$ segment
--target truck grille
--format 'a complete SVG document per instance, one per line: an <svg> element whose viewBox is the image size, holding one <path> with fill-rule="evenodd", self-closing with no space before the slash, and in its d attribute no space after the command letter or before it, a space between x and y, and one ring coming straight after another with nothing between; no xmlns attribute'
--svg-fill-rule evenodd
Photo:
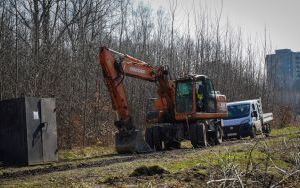
<svg viewBox="0 0 300 188"><path fill-rule="evenodd" d="M240 135L239 134L240 125L235 125L233 126L228 126L224 127L224 133L226 137L236 136Z"/></svg>
<svg viewBox="0 0 300 188"><path fill-rule="evenodd" d="M239 130L240 125L239 127L239 125L236 125L232 126L228 126L224 127L224 131L227 132L238 132Z"/></svg>

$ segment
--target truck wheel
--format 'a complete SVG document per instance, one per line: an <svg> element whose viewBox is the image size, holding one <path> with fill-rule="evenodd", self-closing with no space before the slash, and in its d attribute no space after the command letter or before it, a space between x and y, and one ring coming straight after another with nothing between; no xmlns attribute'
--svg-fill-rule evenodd
<svg viewBox="0 0 300 188"><path fill-rule="evenodd" d="M266 125L264 132L265 136L268 137L269 137L269 136L271 132L271 128L270 124L266 124L265 127Z"/></svg>
<svg viewBox="0 0 300 188"><path fill-rule="evenodd" d="M215 145L218 145L222 143L223 139L223 131L221 127L221 126L216 125L215 140Z"/></svg>
<svg viewBox="0 0 300 188"><path fill-rule="evenodd" d="M250 135L251 138L255 138L256 136L256 128L254 124L252 127L252 129Z"/></svg>
<svg viewBox="0 0 300 188"><path fill-rule="evenodd" d="M190 139L192 144L194 148L206 147L207 146L207 142L206 129L205 124L201 123L199 124L195 124L190 127Z"/></svg>
<svg viewBox="0 0 300 188"><path fill-rule="evenodd" d="M237 133L237 137L235 137L239 140L242 138L241 133L241 129L240 131L241 127L240 126Z"/></svg>

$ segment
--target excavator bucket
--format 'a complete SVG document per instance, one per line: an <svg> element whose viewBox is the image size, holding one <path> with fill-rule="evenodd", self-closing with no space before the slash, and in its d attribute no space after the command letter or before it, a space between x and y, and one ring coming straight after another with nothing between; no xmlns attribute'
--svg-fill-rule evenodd
<svg viewBox="0 0 300 188"><path fill-rule="evenodd" d="M148 144L146 142L143 135L142 131L138 130L136 130L129 133L128 132L124 133L118 132L116 135L116 148L117 152L121 154L128 153L145 153L152 152L152 150Z"/></svg>

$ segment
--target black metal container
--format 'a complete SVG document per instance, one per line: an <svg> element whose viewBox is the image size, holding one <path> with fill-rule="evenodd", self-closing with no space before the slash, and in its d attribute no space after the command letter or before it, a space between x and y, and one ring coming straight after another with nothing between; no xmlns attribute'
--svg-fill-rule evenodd
<svg viewBox="0 0 300 188"><path fill-rule="evenodd" d="M0 161L9 164L15 164L30 165L43 163L58 160L57 147L57 134L56 123L55 100L54 98L45 98L26 97L15 99L0 101Z"/></svg>

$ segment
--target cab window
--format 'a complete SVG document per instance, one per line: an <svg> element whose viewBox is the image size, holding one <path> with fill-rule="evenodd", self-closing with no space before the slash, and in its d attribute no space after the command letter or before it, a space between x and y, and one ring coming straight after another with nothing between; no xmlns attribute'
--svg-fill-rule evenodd
<svg viewBox="0 0 300 188"><path fill-rule="evenodd" d="M211 80L206 80L207 88L207 93L210 94L214 94L214 90Z"/></svg>
<svg viewBox="0 0 300 188"><path fill-rule="evenodd" d="M176 111L180 113L181 112L191 112L192 110L193 92L192 82L190 81L179 81L181 82L177 82L176 89Z"/></svg>
<svg viewBox="0 0 300 188"><path fill-rule="evenodd" d="M205 87L204 83L201 79L201 81L197 81L196 84L195 94L196 98L196 111L199 112L204 111L204 105Z"/></svg>

